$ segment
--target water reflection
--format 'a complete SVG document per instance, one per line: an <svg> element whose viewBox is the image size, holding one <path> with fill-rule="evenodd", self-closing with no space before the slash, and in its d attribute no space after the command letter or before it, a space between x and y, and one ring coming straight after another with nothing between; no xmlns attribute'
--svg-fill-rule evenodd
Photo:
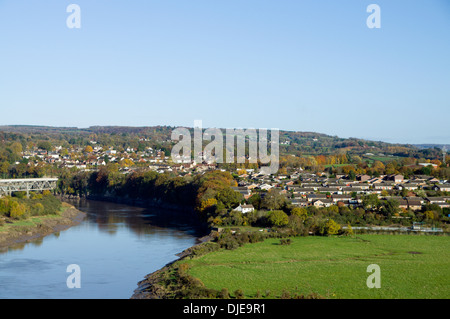
<svg viewBox="0 0 450 319"><path fill-rule="evenodd" d="M139 281L148 274L162 267L176 258L176 254L196 243L201 233L190 224L189 217L182 218L169 211L161 211L105 202L82 200L69 202L88 215L81 224L26 244L18 244L10 248L4 253L0 253L0 298L35 298L40 299L63 298L130 298ZM79 264L82 270L82 289L69 289L66 284L67 274L66 269L69 264Z"/></svg>
<svg viewBox="0 0 450 319"><path fill-rule="evenodd" d="M107 202L86 200L84 199L77 199L68 201L80 210L87 213L87 219L93 222L97 225L99 230L114 234L121 227L125 227L136 234L144 235L151 235L156 233L163 229L170 229L189 233L195 236L201 236L202 232L197 227L193 227L192 216L169 210L162 210L155 208L145 208Z"/></svg>

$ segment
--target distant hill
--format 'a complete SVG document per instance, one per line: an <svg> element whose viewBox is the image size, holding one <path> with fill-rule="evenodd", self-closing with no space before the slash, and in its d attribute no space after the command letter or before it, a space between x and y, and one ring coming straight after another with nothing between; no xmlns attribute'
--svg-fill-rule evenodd
<svg viewBox="0 0 450 319"><path fill-rule="evenodd" d="M171 140L171 133L176 127L168 126L131 127L127 126L94 126L87 128L20 125L11 125L7 126L0 126L0 133L3 133L3 139L0 134L0 140L9 141L16 139L31 141L51 140L54 145L61 145L65 142L72 145L89 145L93 139L100 145L111 147L128 145L132 147L137 147L141 144L170 150L175 142ZM410 157L432 159L440 158L443 145L435 144L399 144L377 141L373 141L356 138L342 138L313 132L280 131L280 154L289 154L299 156L339 154L352 154L364 157L370 156L379 158L400 157ZM450 145L445 146L450 150Z"/></svg>
<svg viewBox="0 0 450 319"><path fill-rule="evenodd" d="M415 144L413 145L420 149L435 148L442 149L444 147L447 149L445 150L450 150L450 144Z"/></svg>

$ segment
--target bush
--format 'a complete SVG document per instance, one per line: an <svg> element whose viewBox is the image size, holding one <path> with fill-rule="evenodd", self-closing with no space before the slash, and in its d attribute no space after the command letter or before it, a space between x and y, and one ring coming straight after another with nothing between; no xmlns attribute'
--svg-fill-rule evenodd
<svg viewBox="0 0 450 319"><path fill-rule="evenodd" d="M0 198L0 215L4 215L5 216L9 215L9 202L8 198Z"/></svg>
<svg viewBox="0 0 450 319"><path fill-rule="evenodd" d="M350 224L348 224L346 229L344 231L344 235L346 236L350 236L354 235L353 229L352 228Z"/></svg>
<svg viewBox="0 0 450 319"><path fill-rule="evenodd" d="M291 297L290 292L286 290L283 290L281 297L281 299L290 299Z"/></svg>
<svg viewBox="0 0 450 319"><path fill-rule="evenodd" d="M236 239L232 236L224 236L224 237L219 239L218 243L222 249L223 248L224 248L228 250L233 250L239 247L240 246Z"/></svg>
<svg viewBox="0 0 450 319"><path fill-rule="evenodd" d="M61 201L59 200L55 197L50 194L51 195L44 196L39 202L44 206L44 210L46 215L51 214L59 214L62 206Z"/></svg>
<svg viewBox="0 0 450 319"><path fill-rule="evenodd" d="M45 210L44 205L43 207L42 203L37 203L32 206L32 215L35 216L40 216L44 214Z"/></svg>
<svg viewBox="0 0 450 319"><path fill-rule="evenodd" d="M12 201L10 204L9 217L16 219L20 219L28 217L27 216L27 207L23 204L19 203L15 201Z"/></svg>
<svg viewBox="0 0 450 319"><path fill-rule="evenodd" d="M51 192L48 190L44 190L42 193L43 196L46 197L51 195Z"/></svg>
<svg viewBox="0 0 450 319"><path fill-rule="evenodd" d="M290 245L291 243L291 239L289 238L284 238L280 240L280 245Z"/></svg>
<svg viewBox="0 0 450 319"><path fill-rule="evenodd" d="M211 242L207 242L192 247L187 250L187 253L192 256L201 256L206 254L210 252L216 251L220 249L220 245L217 244L219 243Z"/></svg>
<svg viewBox="0 0 450 319"><path fill-rule="evenodd" d="M12 196L17 198L22 199L26 197L26 192L20 191L16 192L13 192Z"/></svg>
<svg viewBox="0 0 450 319"><path fill-rule="evenodd" d="M243 289L238 289L234 291L234 295L236 299L244 299L244 294L242 290Z"/></svg>
<svg viewBox="0 0 450 319"><path fill-rule="evenodd" d="M249 242L252 243L260 242L264 240L265 239L265 235L258 232L251 232L249 236Z"/></svg>
<svg viewBox="0 0 450 319"><path fill-rule="evenodd" d="M227 288L222 288L218 295L218 298L223 299L229 299L230 297L230 296L229 292Z"/></svg>

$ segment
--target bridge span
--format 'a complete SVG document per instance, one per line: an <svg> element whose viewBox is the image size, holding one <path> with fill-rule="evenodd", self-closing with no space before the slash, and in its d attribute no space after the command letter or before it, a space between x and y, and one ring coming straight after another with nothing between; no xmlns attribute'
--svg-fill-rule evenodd
<svg viewBox="0 0 450 319"><path fill-rule="evenodd" d="M22 191L26 192L28 198L30 191L37 191L52 190L56 188L57 184L58 178L30 178L28 179L0 179L0 196L11 196L12 193Z"/></svg>

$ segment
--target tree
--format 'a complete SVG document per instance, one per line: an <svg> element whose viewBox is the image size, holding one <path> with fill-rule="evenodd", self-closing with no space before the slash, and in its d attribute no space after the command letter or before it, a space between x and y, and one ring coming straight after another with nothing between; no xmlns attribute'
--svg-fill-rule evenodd
<svg viewBox="0 0 450 319"><path fill-rule="evenodd" d="M305 208L297 207L296 207L291 210L291 215L296 216L297 216L302 220L306 220L306 219L308 216L308 212Z"/></svg>
<svg viewBox="0 0 450 319"><path fill-rule="evenodd" d="M349 179L351 180L355 180L356 178L356 174L354 170L350 170L352 171L349 171L348 176Z"/></svg>
<svg viewBox="0 0 450 319"><path fill-rule="evenodd" d="M88 147L87 145L84 151L87 153L92 153L93 151L93 150L92 146L88 145Z"/></svg>
<svg viewBox="0 0 450 319"><path fill-rule="evenodd" d="M5 177L7 173L8 175L9 170L9 166L10 166L8 162L4 161L6 162L0 162L0 175L3 177Z"/></svg>
<svg viewBox="0 0 450 319"><path fill-rule="evenodd" d="M379 207L380 205L380 201L378 198L377 194L369 194L371 195L364 196L362 202L364 209L374 209Z"/></svg>
<svg viewBox="0 0 450 319"><path fill-rule="evenodd" d="M14 142L10 147L11 151L15 154L17 155L21 155L22 151L22 144L18 142Z"/></svg>
<svg viewBox="0 0 450 319"><path fill-rule="evenodd" d="M397 200L393 199L389 199L385 201L384 201L382 205L382 210L385 215L390 216L394 215L394 214L398 213L399 209L399 203Z"/></svg>
<svg viewBox="0 0 450 319"><path fill-rule="evenodd" d="M217 199L213 198L209 198L209 199L202 201L200 208L201 213L202 212L212 207L217 205L218 202Z"/></svg>
<svg viewBox="0 0 450 319"><path fill-rule="evenodd" d="M431 175L432 169L433 171L433 166L431 165L427 165L429 166L426 166L422 168L421 169L421 174L426 175Z"/></svg>
<svg viewBox="0 0 450 319"><path fill-rule="evenodd" d="M219 191L216 196L217 201L221 202L227 209L235 208L240 203L243 198L242 194L238 192L235 191L229 187L228 187L221 190Z"/></svg>
<svg viewBox="0 0 450 319"><path fill-rule="evenodd" d="M375 161L372 165L372 170L374 171L378 171L376 172L380 174L383 173L385 170L385 165L380 161Z"/></svg>
<svg viewBox="0 0 450 319"><path fill-rule="evenodd" d="M433 220L434 218L434 212L432 211L425 211L424 215L425 219L429 220Z"/></svg>
<svg viewBox="0 0 450 319"><path fill-rule="evenodd" d="M286 204L287 200L284 194L282 194L279 192L272 190L267 193L262 200L261 205L261 207L270 210L278 210L283 208Z"/></svg>
<svg viewBox="0 0 450 319"><path fill-rule="evenodd" d="M268 217L268 221L274 226L282 227L283 226L287 225L289 221L289 219L288 215L281 210L273 210L275 211L270 211Z"/></svg>
<svg viewBox="0 0 450 319"><path fill-rule="evenodd" d="M120 164L121 167L130 167L134 165L134 162L130 159L126 158L122 160L121 160L119 164Z"/></svg>
<svg viewBox="0 0 450 319"><path fill-rule="evenodd" d="M262 200L260 195L258 194L260 193L257 193L253 195L248 199L248 203L254 206L255 209L258 210L261 208L261 202Z"/></svg>
<svg viewBox="0 0 450 319"><path fill-rule="evenodd" d="M237 211L233 211L224 219L224 223L225 223L232 226L239 226L243 225L244 221L243 215L241 212Z"/></svg>
<svg viewBox="0 0 450 319"><path fill-rule="evenodd" d="M325 224L321 231L322 234L330 235L334 235L338 233L341 228L342 227L333 220L334 219L329 219Z"/></svg>
<svg viewBox="0 0 450 319"><path fill-rule="evenodd" d="M38 148L43 150L50 151L51 151L53 147L52 148L52 144L48 141L42 141L38 143Z"/></svg>

